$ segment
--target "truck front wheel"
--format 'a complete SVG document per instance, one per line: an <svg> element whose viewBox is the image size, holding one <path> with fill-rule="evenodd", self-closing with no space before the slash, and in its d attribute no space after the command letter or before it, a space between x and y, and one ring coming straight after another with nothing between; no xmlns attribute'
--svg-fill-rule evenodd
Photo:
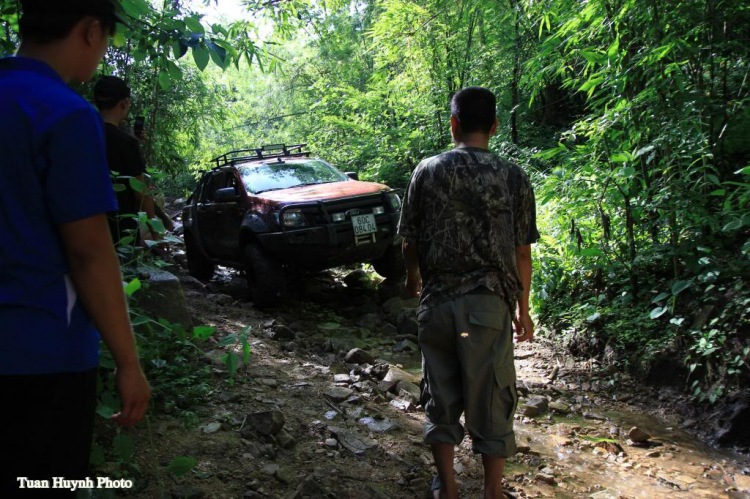
<svg viewBox="0 0 750 499"><path fill-rule="evenodd" d="M245 247L244 254L245 266L251 298L255 305L261 307L269 307L277 304L282 296L286 291L286 275L284 269L280 264L269 257L261 247L253 243Z"/></svg>
<svg viewBox="0 0 750 499"><path fill-rule="evenodd" d="M187 260L189 274L194 277L201 280L210 280L214 273L215 269L214 265L201 251L193 237L190 233L186 232L184 238Z"/></svg>

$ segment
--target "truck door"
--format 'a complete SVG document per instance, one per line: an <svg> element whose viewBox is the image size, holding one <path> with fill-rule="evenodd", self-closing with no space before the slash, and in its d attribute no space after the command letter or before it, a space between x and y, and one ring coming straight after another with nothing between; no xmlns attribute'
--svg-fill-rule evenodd
<svg viewBox="0 0 750 499"><path fill-rule="evenodd" d="M198 218L199 228L202 235L201 239L210 256L214 258L236 262L241 262L241 258L239 246L239 233L245 206L246 196L244 189L240 189L241 183L234 168L215 171L207 181L198 206ZM237 197L232 200L223 199L223 200L216 199L216 191L228 188L234 188Z"/></svg>

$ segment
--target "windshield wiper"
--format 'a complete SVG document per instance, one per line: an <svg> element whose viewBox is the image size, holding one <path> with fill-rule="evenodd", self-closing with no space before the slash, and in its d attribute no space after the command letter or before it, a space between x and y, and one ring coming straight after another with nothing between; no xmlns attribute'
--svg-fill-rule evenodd
<svg viewBox="0 0 750 499"><path fill-rule="evenodd" d="M271 191L283 190L288 189L318 185L333 183L339 182L337 181L328 181L324 182L316 182L306 183L285 187L272 188L259 191L255 192L255 194L259 194Z"/></svg>

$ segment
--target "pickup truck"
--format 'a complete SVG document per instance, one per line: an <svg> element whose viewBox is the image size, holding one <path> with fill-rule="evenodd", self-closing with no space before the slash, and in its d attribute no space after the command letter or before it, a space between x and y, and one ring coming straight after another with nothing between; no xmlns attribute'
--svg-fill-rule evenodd
<svg viewBox="0 0 750 499"><path fill-rule="evenodd" d="M245 270L253 302L260 307L274 305L286 290L288 271L293 269L319 271L351 263L370 262L378 273L388 279L400 279L405 273L397 229L402 200L395 191L383 184L359 181L356 173L343 173L325 161L303 151L306 144L288 146L281 144L233 151L214 159L215 166L203 174L183 211L184 236L189 271L195 278L210 280L217 264Z"/></svg>

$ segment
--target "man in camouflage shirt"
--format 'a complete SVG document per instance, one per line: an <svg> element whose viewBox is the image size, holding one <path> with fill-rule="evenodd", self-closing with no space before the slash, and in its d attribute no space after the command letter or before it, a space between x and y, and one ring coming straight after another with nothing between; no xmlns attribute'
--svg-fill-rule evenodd
<svg viewBox="0 0 750 499"><path fill-rule="evenodd" d="M503 497L501 482L506 458L516 452L513 422L517 401L511 322L515 324L517 341L533 340L534 325L529 315L529 292L531 277L531 245L540 238L536 228L534 194L528 176L519 166L500 158L488 150L489 139L497 130L496 103L493 93L485 88L471 87L459 91L452 99L451 130L456 146L453 150L422 161L414 171L404 201L399 229L404 238L404 255L408 272L407 289L421 298L418 313L420 346L423 356L423 374L422 403L426 411L425 442L431 445L438 472L431 488L435 498L457 498L458 494L453 471L454 447L464 439L464 428L458 421L463 412L475 453L481 453L485 470L485 499Z"/></svg>

